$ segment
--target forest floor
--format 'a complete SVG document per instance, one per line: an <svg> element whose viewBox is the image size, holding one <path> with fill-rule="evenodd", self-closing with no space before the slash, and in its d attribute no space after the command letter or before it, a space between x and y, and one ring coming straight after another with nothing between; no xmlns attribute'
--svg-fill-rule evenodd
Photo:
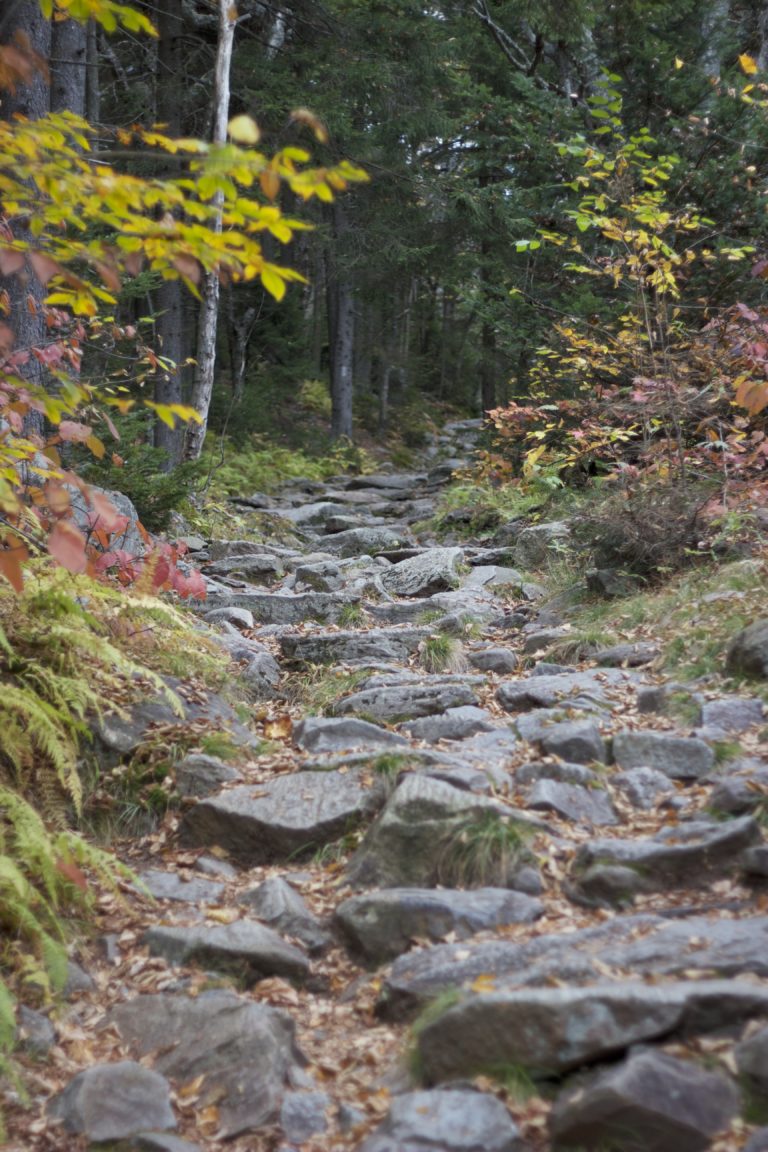
<svg viewBox="0 0 768 1152"><path fill-rule="evenodd" d="M481 538L439 539L425 526L450 470L435 461L422 471L290 486L253 513L254 533L243 552L220 540L197 560L212 580L207 605L261 668L279 667L279 681L249 711L250 746L239 736L218 748L207 796L193 755L178 759L199 784L144 835L115 839L115 849L156 895L127 884L99 898L63 1007L50 1016L51 1036L19 1057L29 1100L9 1099L9 1149L19 1152L81 1152L85 1148L333 1152L355 1149L550 1149L553 1100L563 1146L618 1147L614 1129L584 1126L566 1100L574 1072L617 1070L643 1050L684 1062L721 1087L726 1103L690 1146L726 1152L759 1147L760 1077L750 1080L738 1048L768 1017L768 895L762 830L768 802L768 732L764 683L727 675L721 657L741 624L765 613L766 553L673 581L657 597L577 600L547 589L548 546L561 531L526 522ZM234 1120L233 1051L166 1077L176 1133L143 1133L140 1096L135 1131L101 1140L93 1126L110 1114L110 1100L51 1116L49 1104L82 1070L132 1060L164 1070L162 1044L146 1048L121 1022L120 1007L144 997L147 1035L158 995L188 1007L221 990L286 1014L295 1027L295 1049L284 1045L268 1074L284 1081L258 1122ZM503 1104L510 1127L483 1138L496 1113L478 1115L476 1132L451 1129L445 1087ZM662 1145L644 1137L647 1100L625 1105L636 1133L623 1148L673 1147L675 1127L667 1116ZM421 1089L425 1131L392 1104ZM262 534L265 515L294 526L292 543L277 544ZM568 995L585 1034L575 1039L557 1012ZM683 1006L662 1023L652 1023L665 994ZM248 577L243 557L275 560L272 570ZM718 652L719 670L690 677L697 660ZM707 1079L690 1087L694 1103L715 1090ZM633 989L634 1001L607 1009L618 989ZM269 925L281 940L247 935L253 925ZM445 452L468 451L459 426ZM515 1027L545 1039L521 1042ZM324 773L318 793L308 775Z"/></svg>

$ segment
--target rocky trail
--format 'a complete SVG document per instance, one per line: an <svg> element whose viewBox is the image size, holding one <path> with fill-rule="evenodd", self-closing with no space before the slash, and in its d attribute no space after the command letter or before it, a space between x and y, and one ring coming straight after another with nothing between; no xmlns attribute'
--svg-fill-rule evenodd
<svg viewBox="0 0 768 1152"><path fill-rule="evenodd" d="M67 1009L55 1018L24 1010L21 1023L32 1108L10 1110L11 1148L44 1152L102 1148L164 1152L544 1152L549 1149L660 1152L768 1150L768 1035L768 846L763 838L768 778L768 722L758 695L683 691L656 671L654 639L598 651L588 663L552 664L545 653L569 623L528 573L542 571L568 525L509 523L481 543L441 544L414 528L432 515L440 489L472 451L473 425L455 424L423 471L293 483L276 496L242 498L255 527L251 539L196 542L210 591L198 614L230 650L254 699L249 726L222 700L179 681L187 728L226 730L230 756L195 751L175 764L175 786L182 802L154 833L125 847L123 856L147 887L102 899L94 945L71 963ZM108 716L97 732L105 771L129 757L151 734L180 723L167 702L153 697L134 709L131 721ZM735 643L731 659L768 670L768 626ZM722 764L717 748L736 736L743 754Z"/></svg>

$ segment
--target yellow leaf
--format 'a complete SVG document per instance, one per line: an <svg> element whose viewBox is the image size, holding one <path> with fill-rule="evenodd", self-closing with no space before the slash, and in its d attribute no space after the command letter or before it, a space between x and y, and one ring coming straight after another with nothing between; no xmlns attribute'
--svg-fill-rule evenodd
<svg viewBox="0 0 768 1152"><path fill-rule="evenodd" d="M260 131L255 121L249 116L242 114L230 120L228 126L228 132L231 139L237 143L245 145L253 145L257 144L260 138Z"/></svg>
<svg viewBox="0 0 768 1152"><path fill-rule="evenodd" d="M741 54L738 58L739 63L744 73L750 75L755 74L758 70L758 64L754 58L747 54Z"/></svg>
<svg viewBox="0 0 768 1152"><path fill-rule="evenodd" d="M680 58L676 56L674 60L674 66L676 70L681 70L684 65L684 61Z"/></svg>
<svg viewBox="0 0 768 1152"><path fill-rule="evenodd" d="M260 278L263 286L278 302L282 300L285 294L286 288L285 282L272 268L265 266L260 273Z"/></svg>
<svg viewBox="0 0 768 1152"><path fill-rule="evenodd" d="M292 722L289 714L285 713L264 722L264 735L266 739L284 739L291 735L292 727Z"/></svg>
<svg viewBox="0 0 768 1152"><path fill-rule="evenodd" d="M470 986L471 990L479 993L496 991L496 978L491 974L484 973L477 976Z"/></svg>
<svg viewBox="0 0 768 1152"><path fill-rule="evenodd" d="M206 909L206 918L224 924L230 924L238 920L240 915L237 909L229 907L222 907L220 908L210 907Z"/></svg>

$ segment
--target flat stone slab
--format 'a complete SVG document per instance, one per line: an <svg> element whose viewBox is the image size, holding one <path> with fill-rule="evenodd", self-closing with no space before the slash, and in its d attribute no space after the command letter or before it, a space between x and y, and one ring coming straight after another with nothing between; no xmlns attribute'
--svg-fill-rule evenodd
<svg viewBox="0 0 768 1152"><path fill-rule="evenodd" d="M634 1045L673 1035L699 1035L768 1014L768 988L736 980L704 980L651 985L636 982L599 984L581 988L563 987L468 995L420 1030L416 1041L423 1077L427 1084L471 1076L494 1067L518 1065L546 1075L559 1075L586 1064L614 1057Z"/></svg>
<svg viewBox="0 0 768 1152"><path fill-rule="evenodd" d="M326 623L337 623L340 616L357 599L343 593L310 592L291 595L280 593L226 591L210 593L206 602L208 608L229 607L239 607L247 609L251 612L256 622L263 624L291 625L307 621L320 621Z"/></svg>
<svg viewBox="0 0 768 1152"><path fill-rule="evenodd" d="M226 1139L276 1121L288 1078L301 1060L294 1041L294 1025L288 1013L241 997L228 990L211 990L194 997L169 994L141 995L112 1009L106 1022L115 1026L127 1047L137 1059L153 1056L153 1067L180 1087L203 1077L197 1091L199 1108L215 1105L219 1112L219 1134ZM144 1116L140 1128L146 1129Z"/></svg>
<svg viewBox="0 0 768 1152"><path fill-rule="evenodd" d="M166 872L158 870L149 870L139 874L139 878L143 884L155 898L196 904L215 903L220 899L225 888L223 884L195 877L185 878L174 872Z"/></svg>
<svg viewBox="0 0 768 1152"><path fill-rule="evenodd" d="M619 824L619 820L608 795L603 790L586 788L582 785L548 779L540 779L531 789L526 800L526 807L535 810L552 811L569 820L591 826L607 826Z"/></svg>
<svg viewBox="0 0 768 1152"><path fill-rule="evenodd" d="M715 761L714 752L705 741L694 737L681 737L664 733L647 731L616 732L612 744L614 761L619 768L626 769L641 767L650 767L662 772L672 779L699 779L711 770Z"/></svg>
<svg viewBox="0 0 768 1152"><path fill-rule="evenodd" d="M429 634L429 628L391 628L360 631L352 630L313 634L287 635L280 637L279 642L283 657L295 662L315 664L322 664L369 660L378 661L404 661L417 650L419 645Z"/></svg>
<svg viewBox="0 0 768 1152"><path fill-rule="evenodd" d="M279 776L259 786L241 786L199 802L185 814L178 832L183 846L202 847L221 846L243 867L285 859L308 853L348 832L350 828L373 815L384 803L383 790L370 784L370 776L350 768L346 771L300 772Z"/></svg>
<svg viewBox="0 0 768 1152"><path fill-rule="evenodd" d="M395 549L405 543L404 535L386 527L359 527L321 537L322 548L342 557L349 557L367 555L375 555L380 552ZM359 502L366 502L363 497Z"/></svg>
<svg viewBox="0 0 768 1152"><path fill-rule="evenodd" d="M497 690L497 700L504 709L511 712L553 707L565 701L577 705L584 702L608 706L610 702L607 694L609 690L627 686L631 682L629 678L631 674L621 670L607 668L593 671L577 671L552 675L542 675L501 683Z"/></svg>
<svg viewBox="0 0 768 1152"><path fill-rule="evenodd" d="M384 571L381 576L382 587L391 595L405 597L422 597L457 588L460 582L458 566L463 559L463 550L457 547L429 549L417 555L399 562Z"/></svg>
<svg viewBox="0 0 768 1152"><path fill-rule="evenodd" d="M504 1104L491 1095L468 1090L410 1092L393 1098L389 1114L379 1127L360 1146L357 1152L525 1152L525 1146Z"/></svg>
<svg viewBox="0 0 768 1152"><path fill-rule="evenodd" d="M501 940L438 945L398 958L384 984L379 1011L391 1018L402 1018L415 1013L449 988L470 986L479 976L490 977L500 990L541 986L558 979L574 984L604 980L605 966L616 971L616 977L667 977L696 972L731 978L745 971L768 978L768 915L736 920L696 916L678 919L632 914L616 916L599 926L565 934L547 934L523 943Z"/></svg>
<svg viewBox="0 0 768 1152"><path fill-rule="evenodd" d="M603 1072L589 1082L567 1090L556 1100L550 1116L549 1127L554 1149L619 1147L626 1152L705 1152L716 1135L727 1127L738 1112L740 1101L737 1087L722 1074L705 1070L693 1062L680 1060L662 1052L650 1050L635 1053L616 1068Z"/></svg>
<svg viewBox="0 0 768 1152"><path fill-rule="evenodd" d="M149 948L151 954L162 956L174 965L188 964L220 971L233 972L243 977L250 984L269 976L279 976L302 984L311 971L306 955L267 926L251 921L239 920L230 924L198 925L187 927L152 926L144 935L143 941Z"/></svg>
<svg viewBox="0 0 768 1152"><path fill-rule="evenodd" d="M401 735L363 720L352 717L335 718L315 717L310 716L304 718L293 727L293 739L299 748L312 753L339 752L349 749L409 748L408 741Z"/></svg>
<svg viewBox="0 0 768 1152"><path fill-rule="evenodd" d="M477 704L476 692L471 682L453 679L425 678L405 683L375 685L353 693L334 704L334 712L338 715L356 713L378 720L396 722L442 713L451 708Z"/></svg>
<svg viewBox="0 0 768 1152"><path fill-rule="evenodd" d="M473 705L466 705L460 707L450 708L446 712L409 721L402 726L402 730L408 733L412 738L432 743L442 740L460 741L479 733L494 731L496 727L491 714L480 708Z"/></svg>
<svg viewBox="0 0 768 1152"><path fill-rule="evenodd" d="M480 888L471 890L397 888L380 890L346 899L336 910L335 921L353 951L375 965L390 960L408 950L415 939L439 941L450 933L463 940L479 932L516 923L530 923L543 914L543 905L537 898L500 888Z"/></svg>
<svg viewBox="0 0 768 1152"><path fill-rule="evenodd" d="M726 732L743 732L754 725L764 723L766 716L766 710L762 700L755 698L747 698L730 695L718 699L702 702L700 722L701 726L708 729L720 729Z"/></svg>
<svg viewBox="0 0 768 1152"><path fill-rule="evenodd" d="M162 1130L175 1128L177 1123L170 1104L170 1086L163 1076L132 1061L123 1061L112 1064L95 1065L76 1075L63 1092L49 1102L48 1115L59 1122L67 1133L84 1135L89 1141L107 1142L129 1137L149 1126Z"/></svg>
<svg viewBox="0 0 768 1152"><path fill-rule="evenodd" d="M580 847L573 862L572 873L582 893L608 896L600 882L601 870L617 866L623 871L634 873L638 880L638 891L656 891L682 884L697 886L708 883L714 876L727 876L739 870L739 857L747 849L762 842L761 832L756 822L749 816L721 823L702 821L684 823L662 830L656 837L627 840L593 840Z"/></svg>

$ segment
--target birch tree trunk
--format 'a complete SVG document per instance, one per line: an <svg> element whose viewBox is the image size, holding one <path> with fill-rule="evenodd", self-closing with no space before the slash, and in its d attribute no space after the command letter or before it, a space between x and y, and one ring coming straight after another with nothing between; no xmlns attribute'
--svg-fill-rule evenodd
<svg viewBox="0 0 768 1152"><path fill-rule="evenodd" d="M197 362L191 401L201 418L201 423L190 425L187 432L184 456L188 460L198 459L201 453L205 437L214 379L218 309L220 290L219 278L215 270L204 275L202 281L196 357ZM218 145L226 141L230 94L230 75L236 17L236 13L231 0L218 0L218 38L215 73L212 140ZM222 226L222 196L218 193L215 201L217 208L216 229L220 231Z"/></svg>

